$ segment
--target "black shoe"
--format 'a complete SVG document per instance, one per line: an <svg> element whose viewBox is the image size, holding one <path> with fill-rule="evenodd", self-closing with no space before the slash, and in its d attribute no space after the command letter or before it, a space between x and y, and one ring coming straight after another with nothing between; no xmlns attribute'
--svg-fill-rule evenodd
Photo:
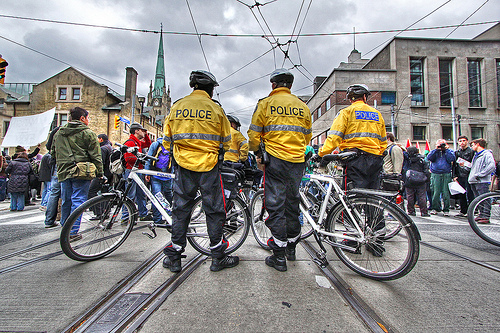
<svg viewBox="0 0 500 333"><path fill-rule="evenodd" d="M51 228L59 226L60 224L56 222L53 222L55 223L49 225L45 224L44 228Z"/></svg>
<svg viewBox="0 0 500 333"><path fill-rule="evenodd" d="M285 250L286 259L289 261L295 261L296 259L296 249L295 247L291 247L287 246Z"/></svg>
<svg viewBox="0 0 500 333"><path fill-rule="evenodd" d="M225 256L225 257L218 259L219 258L214 258L212 259L212 263L210 267L210 270L216 272L214 271L219 271L225 268L229 268L237 266L239 263L239 257L237 256Z"/></svg>
<svg viewBox="0 0 500 333"><path fill-rule="evenodd" d="M71 235L70 233L70 242L72 242L80 240L83 238L81 234L73 234Z"/></svg>
<svg viewBox="0 0 500 333"><path fill-rule="evenodd" d="M353 250L341 249L344 251L350 253L357 254L361 254L359 243L355 241L343 239L341 243L343 245L355 248L354 252Z"/></svg>
<svg viewBox="0 0 500 333"><path fill-rule="evenodd" d="M383 256L383 252L385 252L385 248L383 246L383 242L378 240L373 243L369 244L366 244L366 249L373 254L373 256L377 257L381 257Z"/></svg>
<svg viewBox="0 0 500 333"><path fill-rule="evenodd" d="M153 221L153 216L150 214L140 217L139 218L140 221Z"/></svg>
<svg viewBox="0 0 500 333"><path fill-rule="evenodd" d="M281 271L287 271L286 259L284 255L273 255L266 257L265 262L267 266L274 267L276 270Z"/></svg>
<svg viewBox="0 0 500 333"><path fill-rule="evenodd" d="M93 217L92 217L88 220L93 221L97 221L101 220L101 218L105 220L106 219L110 216L103 217L105 216L98 215Z"/></svg>
<svg viewBox="0 0 500 333"><path fill-rule="evenodd" d="M175 259L171 261L169 257L167 256L166 256L163 261L163 267L165 268L169 268L171 272L176 273L180 272L181 270L181 259Z"/></svg>

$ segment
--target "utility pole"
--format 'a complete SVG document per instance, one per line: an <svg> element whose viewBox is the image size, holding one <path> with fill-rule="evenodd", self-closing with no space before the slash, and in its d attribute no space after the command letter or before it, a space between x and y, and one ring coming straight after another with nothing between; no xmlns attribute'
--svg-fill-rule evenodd
<svg viewBox="0 0 500 333"><path fill-rule="evenodd" d="M135 99L136 95L134 95L136 94L132 95L131 108L131 124L130 124L131 126L134 122L135 106Z"/></svg>
<svg viewBox="0 0 500 333"><path fill-rule="evenodd" d="M391 131L394 135L395 134L394 117L394 104L391 104Z"/></svg>

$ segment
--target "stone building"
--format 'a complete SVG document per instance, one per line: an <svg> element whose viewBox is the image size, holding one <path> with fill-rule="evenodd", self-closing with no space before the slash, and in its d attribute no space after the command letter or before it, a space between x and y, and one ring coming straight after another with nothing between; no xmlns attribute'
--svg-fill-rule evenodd
<svg viewBox="0 0 500 333"><path fill-rule="evenodd" d="M455 128L455 138L462 134L472 139L482 137L486 139L495 156L500 158L500 111L500 23L472 39L444 39L395 37L377 54L371 59L361 59L361 54L355 50L351 52L347 63L342 63L325 78L318 77L313 95L307 103L311 110L313 118L313 144L322 144L325 140L334 118L338 111L349 104L345 99L345 93L348 86L354 83L366 83L372 92L368 103L381 111L384 117L388 132L393 128L398 140L404 143L407 139L423 148L427 139L433 149L436 139L445 138L453 148L453 128Z"/></svg>

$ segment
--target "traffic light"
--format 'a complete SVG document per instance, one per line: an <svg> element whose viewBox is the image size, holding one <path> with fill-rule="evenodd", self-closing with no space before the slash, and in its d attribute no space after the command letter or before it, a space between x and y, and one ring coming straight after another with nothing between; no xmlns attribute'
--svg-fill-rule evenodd
<svg viewBox="0 0 500 333"><path fill-rule="evenodd" d="M6 68L8 65L7 61L5 59L4 60L0 54L0 84L2 84L3 86L4 83Z"/></svg>
<svg viewBox="0 0 500 333"><path fill-rule="evenodd" d="M120 117L117 115L115 115L114 124L114 129L119 129L120 125Z"/></svg>

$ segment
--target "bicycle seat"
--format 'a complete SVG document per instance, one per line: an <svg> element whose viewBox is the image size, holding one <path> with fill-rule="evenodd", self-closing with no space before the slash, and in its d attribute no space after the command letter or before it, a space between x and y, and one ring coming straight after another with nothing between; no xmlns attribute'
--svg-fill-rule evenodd
<svg viewBox="0 0 500 333"><path fill-rule="evenodd" d="M345 152L341 152L337 154L330 154L323 156L323 160L327 162L336 161L341 163L344 164L356 157L359 153L351 151L347 151Z"/></svg>

